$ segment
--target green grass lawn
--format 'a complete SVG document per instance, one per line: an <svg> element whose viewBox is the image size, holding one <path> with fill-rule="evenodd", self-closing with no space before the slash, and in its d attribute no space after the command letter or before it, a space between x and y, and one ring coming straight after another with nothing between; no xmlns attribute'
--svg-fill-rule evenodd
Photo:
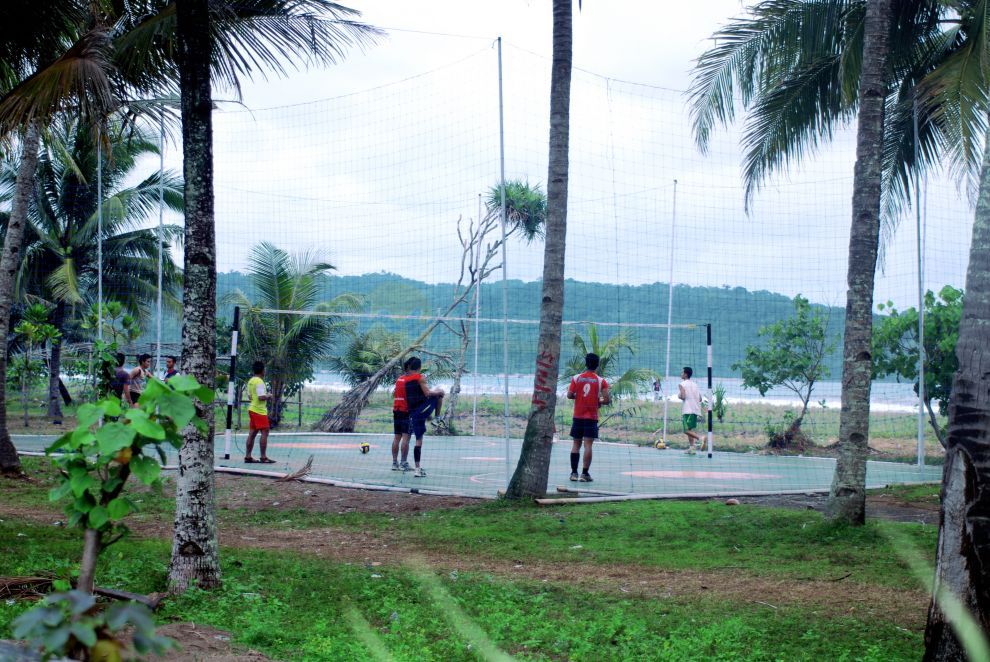
<svg viewBox="0 0 990 662"><path fill-rule="evenodd" d="M729 507L720 500L694 501L642 501L545 507L494 501L452 510L434 510L413 514L355 512L340 514L297 508L262 507L250 510L225 507L225 497L233 490L270 501L275 484L262 480L231 481L219 490L219 524L247 528L304 529L329 527L375 532L394 536L424 549L447 550L459 554L509 560L533 556L533 540L539 540L539 559L552 562L621 563L673 569L706 569L730 567L758 575L825 578L851 573L850 579L900 588L916 586L908 568L905 543L916 549L925 563L932 563L937 530L934 526L873 520L859 528L828 523L818 512L745 505ZM3 489L8 502L39 509L51 509L46 496L55 479L44 458L25 458L25 467L36 482L7 481ZM158 517L171 521L175 503L170 494L138 489L134 497L143 511L133 516L135 523ZM938 486L907 486L883 491L905 502L937 503Z"/></svg>
<svg viewBox="0 0 990 662"><path fill-rule="evenodd" d="M330 562L300 555L239 549L223 549L224 586L211 593L193 590L167 602L157 615L160 621L192 621L230 631L234 640L282 660L477 660L492 645L522 660L618 660L641 659L690 660L916 660L921 646L921 635L887 622L818 614L812 608L727 603L702 597L634 598L533 581L516 581L479 573L440 574L403 566L370 567ZM52 572L66 577L80 552L80 536L74 531L7 521L0 523L0 545L6 574L23 575ZM110 548L102 558L98 576L101 584L143 593L164 589L169 542L128 540ZM9 636L9 620L26 608L27 604L0 602L0 637ZM529 555L540 554L540 549L531 544ZM470 519L487 515L476 511Z"/></svg>
<svg viewBox="0 0 990 662"><path fill-rule="evenodd" d="M718 501L646 501L546 508L497 502L410 514L383 512L324 513L298 508L243 509L223 506L230 492L271 499L272 483L257 479L226 480L220 495L219 527L228 533L288 530L341 531L392 543L371 553L382 565L319 558L288 549L223 548L224 586L217 592L192 591L166 602L158 614L160 622L189 621L230 631L233 640L277 659L475 660L495 648L522 660L668 660L905 660L918 658L922 643L920 625L924 608L916 598L901 602L901 613L889 615L883 605L849 612L798 599L772 605L759 603L759 596L729 597L710 591L625 594L606 580L575 583L621 567L628 585L659 572L710 573L709 580L730 576L803 590L814 579L841 580L835 591L917 594L921 585L907 569L910 558L932 564L936 527L874 520L859 528L830 525L816 512L742 505L730 507ZM6 516L0 524L2 574L72 576L81 550L80 532ZM168 540L129 538L113 546L100 558L99 585L145 593L164 590L170 549ZM24 464L34 482L4 480L0 486L9 507L49 513L53 523L60 517L45 497L53 479L44 459L28 458ZM135 528L152 517L170 521L174 503L168 493L136 491L142 510L132 518ZM911 486L883 492L905 503L929 503L938 496L935 486ZM565 570L544 581L504 571L515 564L574 569L574 581ZM407 550L438 554L464 571L418 565ZM0 601L0 637L10 636L9 621L29 604ZM475 559L501 563L501 572L470 570Z"/></svg>

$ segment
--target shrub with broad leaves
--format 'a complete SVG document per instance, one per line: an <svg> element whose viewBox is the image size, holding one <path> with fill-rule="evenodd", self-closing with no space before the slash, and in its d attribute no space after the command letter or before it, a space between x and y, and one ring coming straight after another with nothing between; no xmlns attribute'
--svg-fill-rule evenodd
<svg viewBox="0 0 990 662"><path fill-rule="evenodd" d="M121 603L102 609L90 592L98 554L129 531L122 520L139 507L124 491L131 476L153 489L161 485L160 475L168 447L179 449L183 441L182 430L190 424L206 434L208 424L197 416L193 397L208 405L214 398L214 390L201 386L193 377L180 375L166 383L152 378L134 407L124 408L115 396L78 408L76 428L62 436L45 451L52 456L60 474L59 484L48 494L51 501L65 501L68 524L86 531L86 545L78 590L65 590L48 596L39 606L27 612L14 621L14 633L50 655L69 655L82 660L120 660L125 646L116 635L126 627L133 627L134 649L139 653L164 650L170 640L156 636L149 609L139 603Z"/></svg>

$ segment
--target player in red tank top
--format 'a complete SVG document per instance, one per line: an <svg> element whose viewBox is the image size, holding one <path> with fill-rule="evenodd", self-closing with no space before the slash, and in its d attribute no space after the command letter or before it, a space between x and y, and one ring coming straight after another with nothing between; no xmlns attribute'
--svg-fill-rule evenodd
<svg viewBox="0 0 990 662"><path fill-rule="evenodd" d="M589 472L592 459L592 444L598 436L598 414L600 405L607 405L611 403L608 383L595 372L599 366L600 358L595 353L590 353L585 356L586 371L572 378L567 393L567 398L575 400L574 415L570 435L573 440L570 458L572 471L570 481L593 482ZM584 447L584 455L581 475L579 479L577 471L582 443Z"/></svg>
<svg viewBox="0 0 990 662"><path fill-rule="evenodd" d="M407 460L410 438L408 402L406 398L406 382L410 374L405 363L403 366L404 373L396 380L394 391L393 412L393 428L394 436L392 446L392 454L393 460L392 471L406 471L410 470ZM400 465L399 458L400 443L402 451L402 461Z"/></svg>

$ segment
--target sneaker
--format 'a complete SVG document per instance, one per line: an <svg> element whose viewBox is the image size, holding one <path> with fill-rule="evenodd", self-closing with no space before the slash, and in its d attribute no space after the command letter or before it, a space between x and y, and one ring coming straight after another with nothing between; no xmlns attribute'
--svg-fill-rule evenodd
<svg viewBox="0 0 990 662"><path fill-rule="evenodd" d="M593 482L593 480L589 473L583 473L580 477L580 482Z"/></svg>
<svg viewBox="0 0 990 662"><path fill-rule="evenodd" d="M402 462L400 466L400 470L404 472L412 471L412 469L410 466L408 462Z"/></svg>
<svg viewBox="0 0 990 662"><path fill-rule="evenodd" d="M398 462L393 462L392 465L391 470L394 471L400 471L401 469L400 464L399 466Z"/></svg>
<svg viewBox="0 0 990 662"><path fill-rule="evenodd" d="M579 480L579 476L576 472L572 472L570 475L570 481L577 481Z"/></svg>
<svg viewBox="0 0 990 662"><path fill-rule="evenodd" d="M696 450L692 447L690 447L686 450L686 454L689 455L694 455L696 454Z"/></svg>
<svg viewBox="0 0 990 662"><path fill-rule="evenodd" d="M421 468L417 468L414 473L414 477L426 477L426 471Z"/></svg>

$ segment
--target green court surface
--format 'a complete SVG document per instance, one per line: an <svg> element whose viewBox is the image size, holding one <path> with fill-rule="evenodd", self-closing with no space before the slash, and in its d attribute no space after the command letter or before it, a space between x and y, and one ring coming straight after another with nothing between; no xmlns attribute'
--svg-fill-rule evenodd
<svg viewBox="0 0 990 662"><path fill-rule="evenodd" d="M295 471L313 457L310 476L350 483L486 497L494 497L507 483L507 455L514 467L522 442L510 439L507 453L505 439L486 437L425 437L422 460L427 477L391 470L391 435L371 434L272 433L267 454L277 462L269 465L243 463L245 434L234 435L230 459L225 461L223 433L217 436L217 466L281 472ZM596 493L679 495L727 495L756 492L770 493L828 491L836 462L832 458L763 455L752 453L718 452L691 456L680 450L664 450L623 444L595 443L592 469L593 483L569 482L570 440L554 444L548 490L552 492L557 485ZM942 467L889 462L868 461L867 486L873 488L899 483L940 482ZM21 451L40 451L55 438L50 436L15 435L15 443ZM359 452L362 441L371 445L367 455ZM170 465L177 461L174 451L169 458Z"/></svg>

